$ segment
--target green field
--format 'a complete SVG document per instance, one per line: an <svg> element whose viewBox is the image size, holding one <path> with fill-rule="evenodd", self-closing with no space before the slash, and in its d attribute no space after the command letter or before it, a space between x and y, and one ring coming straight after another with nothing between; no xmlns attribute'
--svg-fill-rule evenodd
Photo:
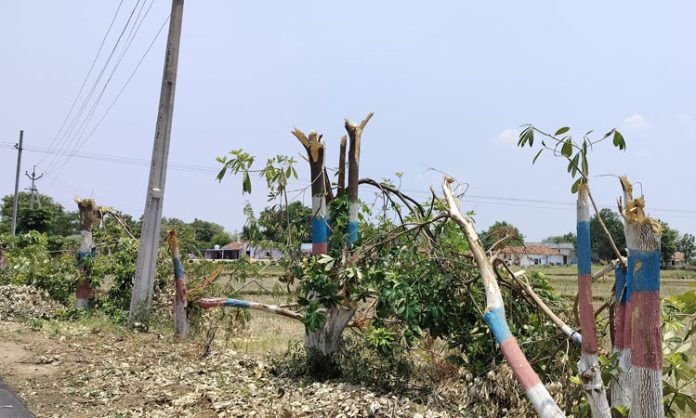
<svg viewBox="0 0 696 418"><path fill-rule="evenodd" d="M536 271L544 274L556 291L565 296L574 296L577 289L577 266L541 266L525 269L529 272ZM661 270L661 295L666 296L680 294L692 289L696 286L696 271L677 269ZM593 286L593 294L601 299L605 298L611 290L614 280L613 274L610 273L603 278L596 281ZM595 272L600 270L604 266L594 265L592 269Z"/></svg>

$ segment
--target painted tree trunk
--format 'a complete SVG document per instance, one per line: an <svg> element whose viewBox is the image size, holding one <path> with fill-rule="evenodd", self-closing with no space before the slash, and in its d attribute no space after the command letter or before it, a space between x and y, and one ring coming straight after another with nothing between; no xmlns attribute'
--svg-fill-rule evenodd
<svg viewBox="0 0 696 418"><path fill-rule="evenodd" d="M497 283L493 267L474 228L472 220L463 216L453 196L449 186L451 179L446 178L442 187L446 198L450 217L456 222L464 233L466 237L484 283L487 307L484 313L484 318L502 351L516 378L525 391L528 398L541 418L556 418L565 416L532 368L509 329L507 322L501 293Z"/></svg>
<svg viewBox="0 0 696 418"><path fill-rule="evenodd" d="M78 250L77 259L78 268L80 273L80 280L76 292L76 307L79 309L89 309L93 303L96 296L95 289L92 288L90 280L91 271L88 265L90 258L96 255L96 249L94 246L92 232L87 230L80 231L81 239L80 246Z"/></svg>
<svg viewBox="0 0 696 418"><path fill-rule="evenodd" d="M186 278L184 268L180 256L177 239L176 230L172 229L167 236L167 240L174 268L175 282L174 317L175 337L179 338L183 338L187 337L189 330L189 326L187 314L187 299Z"/></svg>
<svg viewBox="0 0 696 418"><path fill-rule="evenodd" d="M326 254L328 250L328 227L326 217L326 198L327 192L324 165L324 145L321 141L322 136L313 131L307 136L298 129L296 129L291 132L302 144L307 152L310 170L312 201L312 254Z"/></svg>
<svg viewBox="0 0 696 418"><path fill-rule="evenodd" d="M598 361L598 349L596 333L596 326L592 301L592 279L590 249L589 204L587 185L581 182L578 189L577 206L577 243L578 265L578 301L582 339L581 350L581 357L578 363L578 368L583 387L590 407L593 418L611 418L611 413L606 393L601 377L601 371Z"/></svg>
<svg viewBox="0 0 696 418"><path fill-rule="evenodd" d="M613 349L618 355L619 374L613 379L611 387L611 395L612 407L616 408L621 407L630 408L632 395L630 386L631 352L631 316L629 307L627 302L630 300L631 288L627 279L627 273L620 264L615 267L615 295L616 303L614 317L614 345Z"/></svg>
<svg viewBox="0 0 696 418"><path fill-rule="evenodd" d="M347 247L352 248L359 239L358 226L359 200L359 166L361 142L361 138L364 128L372 117L373 113L371 111L361 123L357 125L352 123L347 119L345 121L345 127L348 133L349 139L348 164L348 187L347 191L349 203L349 215L347 227Z"/></svg>
<svg viewBox="0 0 696 418"><path fill-rule="evenodd" d="M94 245L92 230L94 225L100 217L100 212L94 200L76 198L75 200L78 206L80 222L80 229L81 241L77 256L77 263L80 274L80 280L77 287L76 294L76 307L79 309L87 309L91 307L96 297L95 289L92 288L90 279L91 269L89 265L89 260L96 255L96 248Z"/></svg>
<svg viewBox="0 0 696 418"><path fill-rule="evenodd" d="M629 414L630 418L664 417L662 389L662 347L660 301L661 226L657 221L644 215L644 198L632 199L632 185L625 177L621 177L621 184L624 191L625 207L621 211L625 221L625 233L628 256L627 280L630 290L627 300L627 308L631 320L630 355L631 366L629 374L630 390L632 394Z"/></svg>

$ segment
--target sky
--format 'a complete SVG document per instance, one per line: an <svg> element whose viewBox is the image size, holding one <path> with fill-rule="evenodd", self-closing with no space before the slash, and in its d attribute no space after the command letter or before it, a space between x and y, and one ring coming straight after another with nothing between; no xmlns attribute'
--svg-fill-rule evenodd
<svg viewBox="0 0 696 418"><path fill-rule="evenodd" d="M696 3L686 1L480 2L353 1L349 4L320 1L211 1L185 3L168 173L164 201L164 215L190 221L197 217L222 224L229 231L239 230L245 221L241 209L248 200L258 211L268 204L263 184L256 180L254 194L242 196L240 178L215 179L216 158L240 147L262 161L278 154L297 156L300 179L291 185L294 191L307 188L310 168L299 157L303 150L290 131L295 127L324 134L328 166L336 167L344 117L358 123L370 111L376 113L363 133L360 177L393 178L402 171L401 188L418 199L427 199L431 185L439 192L443 171L469 186L461 207L475 211L479 231L502 219L518 227L530 242L575 230L574 196L570 192L571 180L562 161L545 154L532 166L533 151L515 146L521 125L529 123L549 132L568 125L578 137L592 129L598 136L615 127L626 137L627 151L619 152L608 142L596 146L590 155L591 188L599 205L615 209L620 187L616 175L627 175L646 196L647 211L684 233L696 234L696 199L691 181L696 153L696 24ZM160 90L170 1L161 0L123 0L100 54L98 50L121 0L51 2L29 0L0 2L0 195L13 193L17 153L12 147L21 128L25 131L22 173L37 163L38 189L73 210L75 196L91 196L99 203L140 217L144 205ZM138 30L126 30L108 66L104 65L132 10ZM68 113L96 55L97 61L72 112ZM77 152L72 158L37 151L55 150ZM364 189L360 195L368 204L375 200L373 191ZM310 205L309 191L293 193ZM21 188L31 186L23 175ZM84 101L95 85L90 101Z"/></svg>

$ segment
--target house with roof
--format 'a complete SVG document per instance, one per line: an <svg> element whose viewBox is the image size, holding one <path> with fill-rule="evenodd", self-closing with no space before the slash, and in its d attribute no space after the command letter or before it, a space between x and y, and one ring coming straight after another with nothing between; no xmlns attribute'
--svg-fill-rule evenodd
<svg viewBox="0 0 696 418"><path fill-rule="evenodd" d="M537 244L523 246L516 246L503 248L500 253L504 261L511 265L517 265L522 267L526 266L545 265L564 265L568 263L568 256L563 255L559 249L550 247L546 245Z"/></svg>
<svg viewBox="0 0 696 418"><path fill-rule="evenodd" d="M215 245L215 247L211 249L207 249L203 250L204 258L210 260L237 260L243 257L248 256L247 251L247 243L243 240L238 242L231 242L223 246Z"/></svg>
<svg viewBox="0 0 696 418"><path fill-rule="evenodd" d="M566 265L573 264L577 264L577 255L575 245L571 242L562 242L560 243L551 243L537 244L539 245L543 245L553 249L558 249L560 253L564 256L564 260L563 264ZM538 245L536 244L530 244L533 245Z"/></svg>
<svg viewBox="0 0 696 418"><path fill-rule="evenodd" d="M672 256L669 266L674 267L683 267L686 265L685 260L685 254L682 252L676 251Z"/></svg>
<svg viewBox="0 0 696 418"><path fill-rule="evenodd" d="M282 258L282 252L277 248L254 246L249 245L246 241L239 241L237 242L231 242L221 247L218 245L211 249L203 250L204 258L210 260L237 260L246 257L250 258L252 260L278 260Z"/></svg>

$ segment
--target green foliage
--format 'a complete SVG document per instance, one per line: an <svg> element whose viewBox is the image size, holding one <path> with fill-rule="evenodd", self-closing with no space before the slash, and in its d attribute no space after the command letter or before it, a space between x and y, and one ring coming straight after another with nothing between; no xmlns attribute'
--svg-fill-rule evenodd
<svg viewBox="0 0 696 418"><path fill-rule="evenodd" d="M663 367L663 393L666 415L670 417L678 417L680 412L689 415L696 414L696 399L692 390L696 385L696 357L693 353L691 340L696 330L696 315L692 305L684 302L685 297L668 297L663 300L662 309L663 353L664 360Z"/></svg>
<svg viewBox="0 0 696 418"><path fill-rule="evenodd" d="M72 212L65 212L63 206L55 202L51 197L44 195L38 195L41 202L41 208L35 205L33 209L30 209L30 194L25 192L19 192L16 234L25 234L32 230L41 233L46 233L49 237L58 236L65 236L78 233L78 215L76 211ZM2 202L0 226L0 233L6 233L10 232L11 227L13 195L7 195L2 198Z"/></svg>
<svg viewBox="0 0 696 418"><path fill-rule="evenodd" d="M610 260L616 257L609 240L606 235L596 214L590 219L590 242L592 254L602 260ZM607 208L602 208L599 214L617 247L621 250L625 248L624 226L621 218L619 214Z"/></svg>
<svg viewBox="0 0 696 418"><path fill-rule="evenodd" d="M77 270L75 258L66 253L59 253L52 256L48 249L48 239L46 235L33 231L13 237L6 235L0 235L0 244L3 248L6 261L6 267L0 270L0 283L8 283L22 285L31 285L47 291L52 298L66 304L75 288L79 275Z"/></svg>
<svg viewBox="0 0 696 418"><path fill-rule="evenodd" d="M128 310L130 305L131 294L133 279L135 275L138 246L138 241L124 236L117 238L115 247L105 254L101 253L97 254L92 263L92 280L93 284L101 283L106 281L110 282L105 300L101 302L101 306L108 312L115 313L120 310Z"/></svg>
<svg viewBox="0 0 696 418"><path fill-rule="evenodd" d="M679 244L678 235L678 231L672 228L665 222L659 221L662 227L661 242L661 260L664 265L669 265L675 252L676 252Z"/></svg>
<svg viewBox="0 0 696 418"><path fill-rule="evenodd" d="M686 233L679 240L677 247L678 251L684 253L684 258L687 263L691 261L692 258L696 252L696 241L694 235Z"/></svg>
<svg viewBox="0 0 696 418"><path fill-rule="evenodd" d="M481 232L479 236L486 250L490 250L494 244L498 247L513 246L520 246L524 245L524 237L516 227L505 221L497 221L485 231Z"/></svg>
<svg viewBox="0 0 696 418"><path fill-rule="evenodd" d="M526 144L530 147L534 147L535 133L538 134L543 138L539 141L539 150L533 159L534 164L544 151L550 152L556 157L560 157L564 159L568 162L567 169L573 179L576 179L571 188L572 193L576 193L580 183L587 183L589 174L588 151L592 149L594 145L611 137L613 146L621 150L625 150L626 146L624 137L619 131L613 129L605 133L602 138L593 140L590 135L594 132L589 130L582 136L582 140L575 140L569 133L570 127L561 127L553 134L542 131L529 124L523 130L519 135L518 146L523 148Z"/></svg>
<svg viewBox="0 0 696 418"><path fill-rule="evenodd" d="M575 247L577 243L577 238L576 233L570 232L563 235L557 236L550 236L541 241L544 243L551 243L555 244L566 243L572 243Z"/></svg>
<svg viewBox="0 0 696 418"><path fill-rule="evenodd" d="M231 236L224 231L224 227L215 223L195 218L190 224L176 218L163 218L161 229L161 241L164 242L167 233L172 229L176 229L180 252L183 258L187 258L190 255L201 257L203 250L212 248L216 245L222 246L227 244L232 241Z"/></svg>

